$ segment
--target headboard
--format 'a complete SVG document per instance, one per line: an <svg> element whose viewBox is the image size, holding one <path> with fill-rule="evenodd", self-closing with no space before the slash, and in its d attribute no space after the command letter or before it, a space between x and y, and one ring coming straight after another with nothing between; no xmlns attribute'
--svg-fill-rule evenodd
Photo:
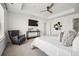
<svg viewBox="0 0 79 59"><path fill-rule="evenodd" d="M79 32L79 18L75 18L74 20L73 18L73 29L78 32Z"/></svg>

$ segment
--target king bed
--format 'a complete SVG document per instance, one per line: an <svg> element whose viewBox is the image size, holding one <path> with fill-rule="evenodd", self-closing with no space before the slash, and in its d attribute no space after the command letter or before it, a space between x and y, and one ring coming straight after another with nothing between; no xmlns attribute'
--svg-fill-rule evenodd
<svg viewBox="0 0 79 59"><path fill-rule="evenodd" d="M49 56L73 56L77 55L75 56L79 55L79 54L78 51L79 53L78 48L76 50L76 48L78 44L72 46L67 46L63 45L62 41L61 43L58 37L52 36L40 36L42 37L35 38L31 45L31 48L35 48L36 47L43 51L44 52ZM75 38L76 41L74 41L75 43L72 44L75 44L76 42L77 41L78 42L77 38L76 40ZM68 45L68 43L66 44ZM59 36L60 38L60 35ZM74 48L75 48L75 49L74 50Z"/></svg>

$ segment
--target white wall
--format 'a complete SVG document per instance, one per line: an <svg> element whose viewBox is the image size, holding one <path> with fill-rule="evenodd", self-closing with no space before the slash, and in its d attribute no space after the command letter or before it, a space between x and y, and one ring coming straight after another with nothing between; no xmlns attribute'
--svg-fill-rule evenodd
<svg viewBox="0 0 79 59"><path fill-rule="evenodd" d="M1 4L0 5L0 35L4 35L4 10Z"/></svg>
<svg viewBox="0 0 79 59"><path fill-rule="evenodd" d="M4 8L2 4L0 4L0 54L1 56L5 48L7 42L6 38L7 39L5 35L5 34L7 31L7 20L6 15L7 17L7 12ZM5 27L5 25L6 25L6 26Z"/></svg>
<svg viewBox="0 0 79 59"><path fill-rule="evenodd" d="M74 14L65 16L59 17L55 19L51 19L51 20L46 22L47 24L46 29L47 35L50 35L52 32L54 28L53 29L54 24L55 24L59 21L60 23L61 21L62 27L63 25L62 30L66 31L64 30L72 30L73 28L73 19L75 18L79 18L79 12L78 14Z"/></svg>
<svg viewBox="0 0 79 59"><path fill-rule="evenodd" d="M4 32L7 33L7 16L8 14L6 8L4 11Z"/></svg>
<svg viewBox="0 0 79 59"><path fill-rule="evenodd" d="M8 30L20 30L20 34L26 34L26 30L27 32L28 28L30 28L28 25L28 19L32 19L40 21L39 22L38 26L39 25L38 27L34 27L32 28L36 28L40 29L42 35L43 33L44 35L44 29L43 22L45 22L41 19L36 17L30 16L23 14L16 13L10 12L8 12Z"/></svg>

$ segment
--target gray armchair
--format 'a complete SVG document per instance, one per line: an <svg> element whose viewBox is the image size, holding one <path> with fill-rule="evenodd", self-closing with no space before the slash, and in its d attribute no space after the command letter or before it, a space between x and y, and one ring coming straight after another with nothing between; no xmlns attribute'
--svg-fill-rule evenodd
<svg viewBox="0 0 79 59"><path fill-rule="evenodd" d="M22 44L25 40L25 35L19 35L19 30L12 30L8 31L8 33L12 43L14 44L18 44L18 45Z"/></svg>

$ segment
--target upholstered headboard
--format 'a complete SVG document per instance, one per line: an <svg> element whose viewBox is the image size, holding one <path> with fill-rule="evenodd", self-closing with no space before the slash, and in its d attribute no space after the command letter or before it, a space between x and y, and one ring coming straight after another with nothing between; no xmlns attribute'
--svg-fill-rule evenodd
<svg viewBox="0 0 79 59"><path fill-rule="evenodd" d="M75 18L74 20L73 18L73 29L78 32L79 32L79 18Z"/></svg>

